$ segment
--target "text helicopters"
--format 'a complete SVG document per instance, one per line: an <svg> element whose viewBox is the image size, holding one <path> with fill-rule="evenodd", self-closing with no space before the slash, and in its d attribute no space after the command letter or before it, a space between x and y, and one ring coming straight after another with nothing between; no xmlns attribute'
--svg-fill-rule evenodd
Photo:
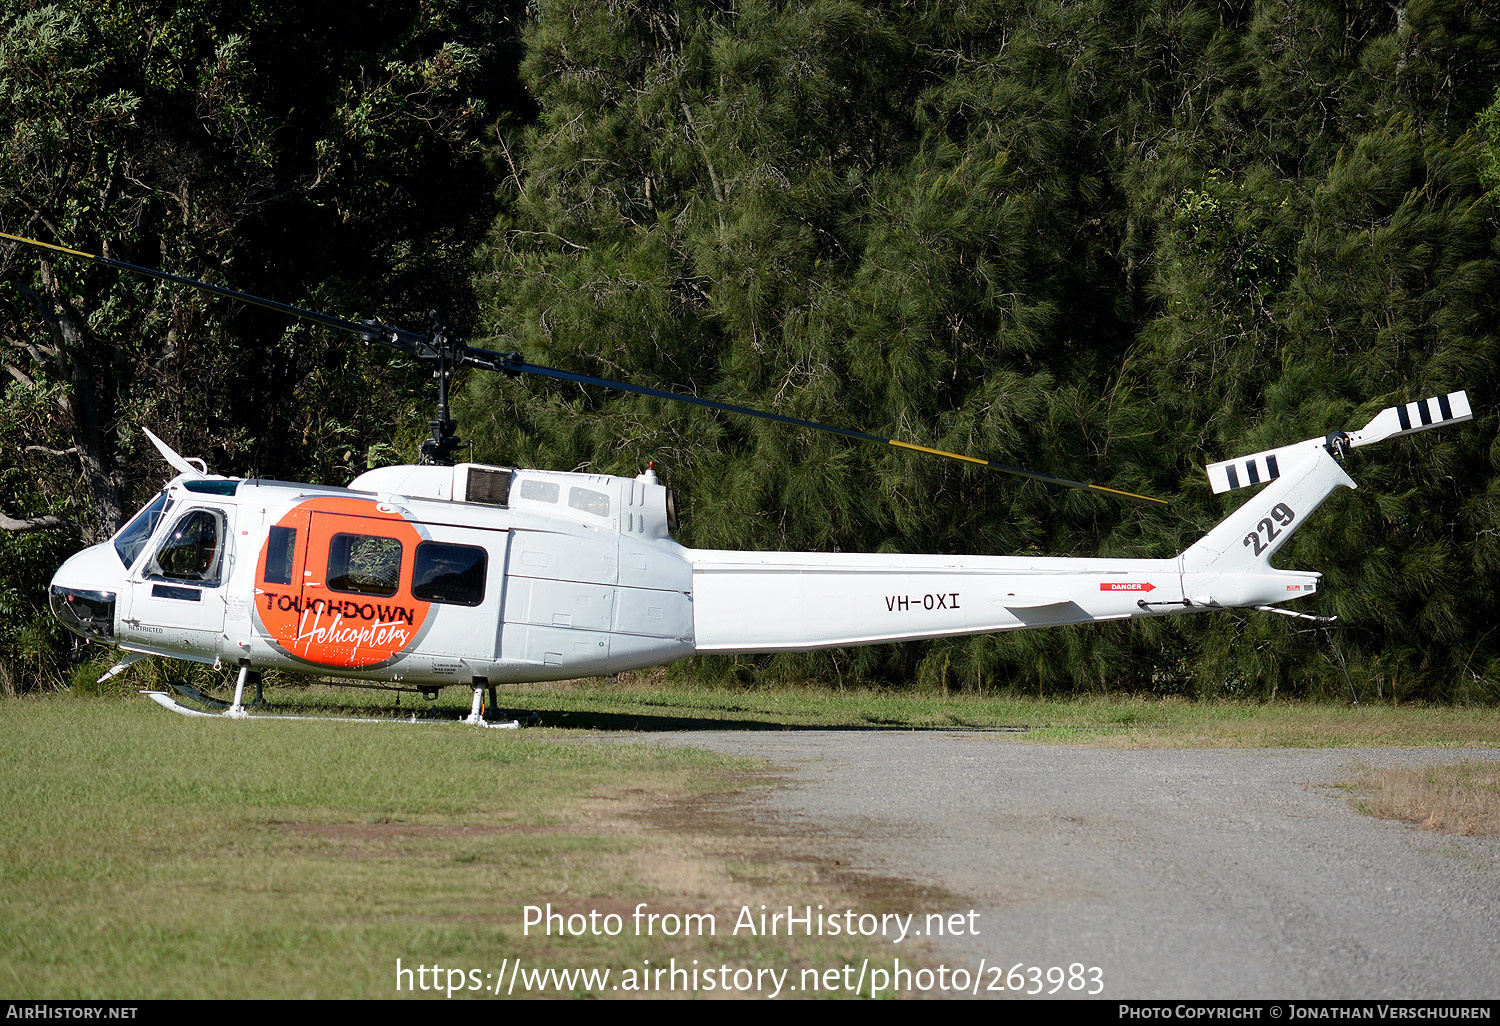
<svg viewBox="0 0 1500 1026"><path fill-rule="evenodd" d="M689 549L673 541L674 499L651 469L634 478L449 462L459 443L447 410L447 382L456 366L535 374L662 397L922 451L1058 484L1144 499L1140 496L880 437L712 401L528 364L517 354L500 354L372 323L359 324L146 268L1 233L0 237L202 289L351 331L437 363L440 402L422 465L384 467L358 476L344 488L210 475L146 432L179 474L109 541L76 553L55 573L49 597L54 614L73 632L127 653L111 674L150 654L239 667L234 702L223 715L244 717L243 690L251 675L270 668L402 684L428 692L453 684L474 688L471 722L481 723L480 696L495 685L608 675L708 653L800 651L1242 607L1306 616L1274 605L1315 592L1320 573L1273 569L1269 559L1337 487L1356 487L1339 463L1354 447L1473 418L1464 391L1385 409L1356 433L1337 432L1207 467L1214 492L1269 485L1177 557L1142 559L759 552ZM159 703L186 714L209 715L154 692Z"/></svg>

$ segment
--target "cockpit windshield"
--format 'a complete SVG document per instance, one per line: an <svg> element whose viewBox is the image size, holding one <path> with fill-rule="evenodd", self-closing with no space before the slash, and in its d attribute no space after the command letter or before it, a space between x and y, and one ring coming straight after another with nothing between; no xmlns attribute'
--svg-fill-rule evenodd
<svg viewBox="0 0 1500 1026"><path fill-rule="evenodd" d="M168 492L164 490L156 496L152 503L138 513L116 537L113 544L118 555L127 570L131 567L165 515L170 505Z"/></svg>

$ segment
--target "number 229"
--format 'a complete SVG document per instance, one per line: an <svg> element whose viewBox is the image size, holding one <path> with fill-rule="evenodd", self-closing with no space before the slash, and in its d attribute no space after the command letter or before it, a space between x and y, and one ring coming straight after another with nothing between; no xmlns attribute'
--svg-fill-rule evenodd
<svg viewBox="0 0 1500 1026"><path fill-rule="evenodd" d="M1271 510L1270 515L1259 522L1257 530L1245 536L1243 545L1253 548L1253 554L1259 557L1266 549L1272 540L1281 534L1283 529L1292 523L1296 517L1294 511L1284 503L1278 503ZM1264 542L1260 537L1264 533Z"/></svg>

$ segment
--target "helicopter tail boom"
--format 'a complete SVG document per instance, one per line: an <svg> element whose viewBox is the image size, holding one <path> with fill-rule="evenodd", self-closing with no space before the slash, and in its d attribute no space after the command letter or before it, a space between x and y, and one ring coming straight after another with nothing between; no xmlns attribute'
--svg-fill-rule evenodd
<svg viewBox="0 0 1500 1026"><path fill-rule="evenodd" d="M1356 486L1321 439L1279 450L1279 475L1264 492L1250 499L1179 556L1163 559L1102 559L685 550L693 569L695 648L698 653L797 651L1199 611L1223 607L1268 605L1316 593L1319 573L1273 569L1269 559L1319 506L1339 488Z"/></svg>
<svg viewBox="0 0 1500 1026"><path fill-rule="evenodd" d="M1079 559L1073 558L685 550L692 567L695 650L700 653L741 653L809 650L964 635L1128 617L1168 611L1140 605L1144 598L1180 604L1182 597L1177 559Z"/></svg>

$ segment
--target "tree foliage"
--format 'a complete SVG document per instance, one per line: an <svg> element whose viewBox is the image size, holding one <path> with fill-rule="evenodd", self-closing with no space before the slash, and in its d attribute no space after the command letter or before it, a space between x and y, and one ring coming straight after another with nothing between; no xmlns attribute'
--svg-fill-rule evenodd
<svg viewBox="0 0 1500 1026"><path fill-rule="evenodd" d="M469 315L468 254L495 214L480 142L491 119L526 103L515 83L515 31L507 12L458 2L380 4L150 3L143 0L8 0L0 6L0 124L4 126L0 195L6 231L354 317L415 318L434 308L455 319ZM11 529L66 524L78 541L105 538L161 483L163 467L137 428L144 425L222 471L337 481L394 452L395 432L424 383L416 370L329 334L156 281L9 246L0 252L0 358L6 373L0 407L0 506ZM59 548L0 531L9 609L32 614L0 619L0 664L43 622L37 611Z"/></svg>
<svg viewBox="0 0 1500 1026"><path fill-rule="evenodd" d="M824 437L664 407L655 400L474 380L466 409L496 460L627 473L657 457L689 501L685 541L706 546L1169 556L1237 503L1209 496L1201 464L1360 423L1386 404L1467 386L1480 406L1478 425L1360 457L1362 489L1301 534L1290 561L1327 568L1341 651L1364 686L1404 697L1500 697L1486 566L1492 533L1495 222L1475 127L1496 83L1496 20L1480 3L980 3L923 9L810 0L800 3L539 3L527 30L524 75L540 109L535 124L505 140L511 193L485 255L494 342L555 363L1178 498L1166 515ZM1323 634L1238 614L739 662L742 671L954 686L1308 695L1345 687Z"/></svg>
<svg viewBox="0 0 1500 1026"><path fill-rule="evenodd" d="M1242 612L819 654L702 662L699 672L950 688L1275 695L1343 692L1343 665L1361 691L1401 699L1500 700L1496 567L1496 195L1500 183L1500 23L1480 0L1236 0L989 0L941 5L669 0L538 0L515 10L455 1L376 5L6 1L0 4L0 191L14 231L226 283L277 299L420 328L434 308L489 348L521 350L533 361L670 388L1174 499L1163 513L888 449L636 397L489 376L470 378L455 406L480 460L629 474L656 458L689 509L681 541L715 547L1158 556L1176 554L1241 500L1209 494L1202 464L1360 424L1384 405L1467 387L1477 423L1356 453L1357 493L1338 495L1280 558L1327 572L1318 610L1342 618L1336 634ZM0 250L6 390L0 400L0 514L73 532L0 532L0 648L17 645L47 574L68 544L108 533L161 473L133 427L145 423L222 469L333 481L410 453L428 402L415 368L308 328L83 264Z"/></svg>

